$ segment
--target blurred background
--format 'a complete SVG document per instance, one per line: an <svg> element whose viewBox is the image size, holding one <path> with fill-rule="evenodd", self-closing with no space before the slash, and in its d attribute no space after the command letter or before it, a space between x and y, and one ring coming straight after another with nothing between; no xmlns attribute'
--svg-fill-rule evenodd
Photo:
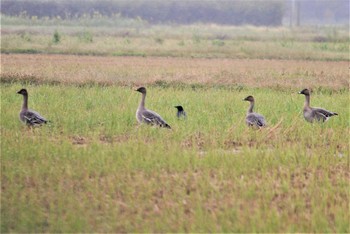
<svg viewBox="0 0 350 234"><path fill-rule="evenodd" d="M203 1L197 1L183 0L179 1L171 0L166 1L160 0L100 0L102 1L92 0L62 1L56 0L1 0L1 14L11 16L22 16L38 18L55 18L68 19L86 17L114 17L117 15L122 17L142 20L152 24L181 24L208 23L228 25L282 26L325 25L349 25L349 0L253 0L247 1L243 0Z"/></svg>

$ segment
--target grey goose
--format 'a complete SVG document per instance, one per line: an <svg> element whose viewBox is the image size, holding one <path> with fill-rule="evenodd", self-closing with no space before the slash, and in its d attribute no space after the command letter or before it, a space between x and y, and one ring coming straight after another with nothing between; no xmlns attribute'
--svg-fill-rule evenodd
<svg viewBox="0 0 350 234"><path fill-rule="evenodd" d="M248 109L246 117L246 124L249 126L256 127L260 128L266 126L266 122L264 117L261 115L257 113L253 112L253 110L255 102L254 97L250 95L251 96L247 96L243 101L249 101L250 103L249 109Z"/></svg>
<svg viewBox="0 0 350 234"><path fill-rule="evenodd" d="M26 89L22 89L16 93L23 95L23 103L22 108L19 114L19 117L22 122L29 126L39 126L45 123L46 125L47 121L47 120L38 113L38 112L28 109L28 93Z"/></svg>
<svg viewBox="0 0 350 234"><path fill-rule="evenodd" d="M305 95L305 101L303 109L303 113L305 120L311 123L315 121L315 120L319 122L324 122L328 120L331 116L338 115L337 113L326 110L322 108L315 107L311 107L310 104L310 91L307 89L304 89L298 93L301 94Z"/></svg>
<svg viewBox="0 0 350 234"><path fill-rule="evenodd" d="M136 112L136 118L139 123L144 123L152 125L155 125L160 127L171 128L160 115L153 111L149 110L146 108L145 107L146 89L145 87L141 87L136 90L142 94L142 98L138 108Z"/></svg>
<svg viewBox="0 0 350 234"><path fill-rule="evenodd" d="M179 120L182 116L185 120L187 116L186 113L181 105L177 106L174 107L177 108L177 117Z"/></svg>

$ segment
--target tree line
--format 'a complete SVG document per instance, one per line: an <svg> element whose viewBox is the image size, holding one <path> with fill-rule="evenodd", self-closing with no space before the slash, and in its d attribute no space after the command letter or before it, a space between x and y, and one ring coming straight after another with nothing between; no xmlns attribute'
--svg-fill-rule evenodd
<svg viewBox="0 0 350 234"><path fill-rule="evenodd" d="M58 17L65 19L84 17L94 17L96 14L108 17L118 14L123 17L132 18L139 18L153 24L166 23L181 24L204 23L211 23L227 25L242 25L247 24L259 26L278 26L282 24L282 20L284 13L284 0L253 0L248 1L244 0L223 0L219 1L201 0L196 1L160 0L105 0L95 1L91 0L59 1L50 1L38 0L34 1L22 0L2 0L1 13L8 15L16 16L20 15L42 17Z"/></svg>

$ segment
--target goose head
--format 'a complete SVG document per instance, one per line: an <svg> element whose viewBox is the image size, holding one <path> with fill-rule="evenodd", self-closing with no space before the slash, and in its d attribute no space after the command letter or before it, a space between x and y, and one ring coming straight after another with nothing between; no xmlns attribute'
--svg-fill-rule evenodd
<svg viewBox="0 0 350 234"><path fill-rule="evenodd" d="M145 87L141 87L136 90L134 91L137 91L143 94L146 94L146 88Z"/></svg>
<svg viewBox="0 0 350 234"><path fill-rule="evenodd" d="M183 107L181 106L175 106L173 107L177 108L178 111L183 111Z"/></svg>
<svg viewBox="0 0 350 234"><path fill-rule="evenodd" d="M310 96L310 91L307 89L304 89L298 93L301 94L302 94L306 96Z"/></svg>
<svg viewBox="0 0 350 234"><path fill-rule="evenodd" d="M242 100L245 101L254 102L254 100L253 96L250 95L245 98Z"/></svg>
<svg viewBox="0 0 350 234"><path fill-rule="evenodd" d="M18 94L22 94L20 95L27 96L28 94L28 93L26 89L21 89L21 90L16 93Z"/></svg>

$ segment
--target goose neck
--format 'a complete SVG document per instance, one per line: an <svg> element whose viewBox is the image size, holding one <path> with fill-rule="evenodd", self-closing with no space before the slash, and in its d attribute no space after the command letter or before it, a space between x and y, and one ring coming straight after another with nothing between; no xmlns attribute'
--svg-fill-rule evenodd
<svg viewBox="0 0 350 234"><path fill-rule="evenodd" d="M248 111L248 113L253 113L254 103L254 101L251 101L250 104Z"/></svg>
<svg viewBox="0 0 350 234"><path fill-rule="evenodd" d="M310 106L310 95L305 95L305 101L304 106L305 108L309 108Z"/></svg>
<svg viewBox="0 0 350 234"><path fill-rule="evenodd" d="M140 108L145 108L145 103L146 93L142 93L142 96L140 104Z"/></svg>
<svg viewBox="0 0 350 234"><path fill-rule="evenodd" d="M22 109L23 109L27 110L28 108L28 95L23 95L23 102Z"/></svg>

